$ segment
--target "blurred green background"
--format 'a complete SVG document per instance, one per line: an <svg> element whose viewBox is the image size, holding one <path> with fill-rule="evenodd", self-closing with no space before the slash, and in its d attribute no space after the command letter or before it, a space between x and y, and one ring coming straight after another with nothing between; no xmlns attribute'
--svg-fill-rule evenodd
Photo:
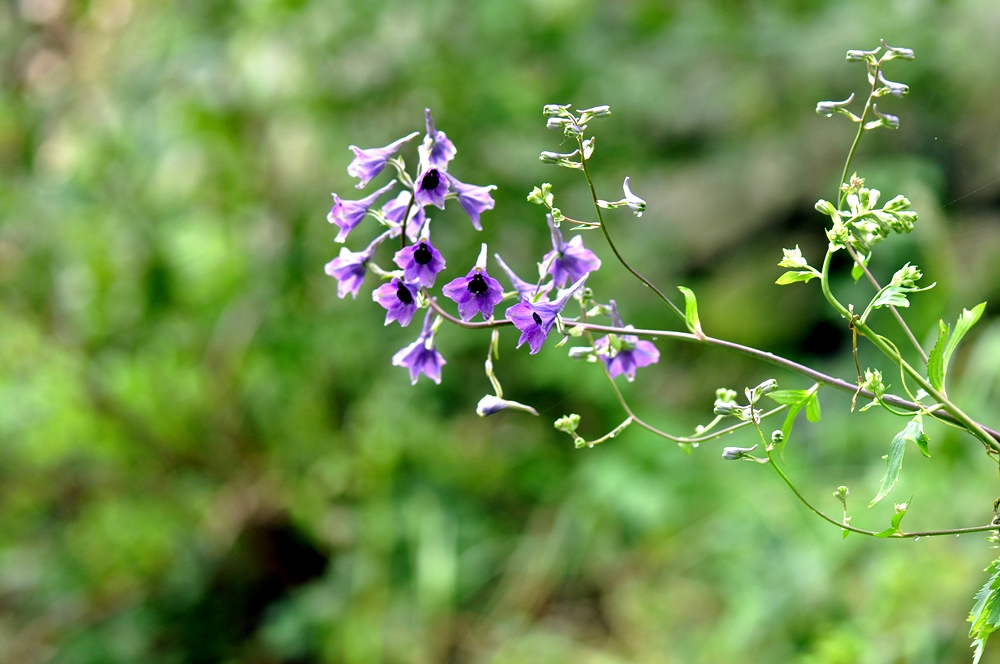
<svg viewBox="0 0 1000 664"><path fill-rule="evenodd" d="M384 326L368 280L357 301L341 300L322 267L340 249L326 220L331 191L353 198L347 145L380 146L421 126L425 105L460 149L451 171L463 181L500 186L478 235L455 204L433 215L450 278L466 272L483 240L526 276L549 244L543 216L524 199L531 186L550 180L566 215L591 218L578 174L539 164L538 151L560 149L561 136L544 128L543 103L611 104L613 117L599 122L595 174L601 196L614 200L625 174L650 207L640 220L621 210L608 217L624 253L665 290L681 283L696 290L708 333L785 354L852 380L848 331L825 308L815 284L776 287L780 249L798 244L813 262L823 255L823 218L811 209L817 197L831 197L854 127L813 113L815 102L865 90L863 67L843 61L847 48L874 48L880 38L916 49L917 61L890 63L886 76L911 85L909 98L883 101L903 127L870 135L854 163L871 187L910 197L921 216L914 234L882 244L872 267L883 280L908 259L939 284L905 313L921 337L983 299L991 305L958 356L951 392L970 412L997 427L1000 317L1000 6L993 0L619 0L6 0L0 6L0 661L21 663L734 662L969 662L966 616L993 553L982 535L902 542L847 538L809 514L765 467L722 461L720 446L753 443L742 433L685 453L637 429L596 448L578 451L551 424L562 413L580 412L584 436L599 437L623 418L600 372L551 346L531 358L505 329L498 372L509 397L535 405L542 417L506 412L482 421L473 408L490 387L481 370L489 334L443 328L438 344L448 361L441 387L424 379L414 388L390 359L417 331ZM835 487L848 484L855 525L886 527L893 500L866 510L884 470L883 454L901 422L882 412L848 415L850 396L823 390L821 424L798 423L787 469L816 503L836 514ZM989 521L998 477L974 440L932 422L930 461L911 451L892 499L912 499L909 529L975 525ZM661 342L662 361L624 389L642 415L679 434L709 419L715 387L741 388L772 376L791 389L809 382L720 351ZM589 284L636 325L676 326L677 320L624 272L595 234L585 236L606 263ZM872 289L853 285L840 262L835 284L845 301L866 304ZM349 238L355 250L376 233L370 221ZM861 366L889 366L862 344ZM898 340L892 319L879 313L873 323ZM985 660L1000 661L996 642Z"/></svg>

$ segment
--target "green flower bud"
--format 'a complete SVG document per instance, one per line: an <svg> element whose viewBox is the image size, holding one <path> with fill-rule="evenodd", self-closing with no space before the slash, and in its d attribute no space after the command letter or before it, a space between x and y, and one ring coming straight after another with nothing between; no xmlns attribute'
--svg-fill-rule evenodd
<svg viewBox="0 0 1000 664"><path fill-rule="evenodd" d="M561 417L554 422L554 428L565 433L576 436L575 435L580 422L581 416L574 413L572 414Z"/></svg>

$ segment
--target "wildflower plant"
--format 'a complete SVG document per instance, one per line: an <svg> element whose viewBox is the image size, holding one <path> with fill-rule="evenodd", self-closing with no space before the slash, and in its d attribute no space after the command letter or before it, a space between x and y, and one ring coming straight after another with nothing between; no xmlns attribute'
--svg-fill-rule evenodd
<svg viewBox="0 0 1000 664"><path fill-rule="evenodd" d="M928 352L919 342L900 312L936 284L924 284L921 269L909 263L900 266L888 284L880 285L868 267L880 242L912 231L918 215L903 194L888 199L850 169L863 135L874 130L899 128L900 118L877 105L887 96L903 98L910 88L885 77L886 64L915 58L912 50L883 43L873 50L848 50L847 60L864 65L870 89L862 106L852 95L843 101L819 101L815 112L828 116L843 115L858 126L833 198L816 202L816 210L827 218L825 253L815 268L798 247L784 249L778 266L785 269L775 282L781 286L818 283L820 293L853 334L856 379L847 381L769 352L712 337L702 329L695 292L681 285L682 306L644 276L622 255L611 235L607 217L624 208L639 218L648 208L624 177L620 200L599 199L589 168L596 149L590 125L611 115L608 105L578 110L571 105L545 105L546 125L576 149L566 152L542 151L541 162L580 172L590 192L595 220L573 219L556 206L551 184L534 187L526 201L542 208L553 246L540 259L537 279L522 279L496 254L494 270L485 243L468 273L441 286L442 301L432 290L447 261L432 242L427 207L443 208L455 200L479 231L484 213L494 208L493 187L462 183L450 170L458 150L425 111L425 135L418 147L415 173L411 176L399 151L419 134L412 133L381 148L350 148L356 156L347 168L362 189L389 165L396 171L396 179L361 200L341 200L336 193L328 219L340 228L335 241L343 243L367 216L387 228L359 252L345 248L325 268L338 282L338 295L357 297L367 270L384 282L373 291L373 299L387 310L385 322L407 326L419 309L427 310L417 340L395 353L393 364L407 369L414 384L422 374L439 384L446 361L435 348L435 335L444 322L466 329L491 329L484 371L494 391L480 399L476 412L484 418L506 409L539 415L532 406L506 399L493 367L499 356L499 328L511 324L520 331L517 347L527 344L534 355L555 332L571 358L589 362L604 374L626 417L611 432L590 441L580 434L581 416L572 413L556 419L554 428L572 437L575 447L594 447L637 425L687 451L739 429L752 428L760 442L750 447L724 447L723 460L743 460L770 467L804 506L844 534L900 539L992 531L990 541L1000 544L1000 515L983 525L910 532L901 527L911 501L897 503L887 528L872 531L852 525L847 502L849 488L840 485L833 493L842 515L830 515L800 491L782 465L794 422L802 411L810 422L821 421L820 391L829 388L853 394L852 412L862 397L861 413L877 406L907 421L889 444L883 480L869 507L888 497L900 476L905 453L911 442L924 457L931 456L931 443L922 423L929 417L957 427L979 442L989 457L1000 464L1000 432L972 419L948 396L946 381L950 360L962 339L983 315L985 302L963 311L953 327L940 320L936 342ZM663 432L638 416L614 381L620 376L635 381L639 369L658 362L660 354L652 340L717 346L799 374L813 383L802 389L780 389L774 378L743 390L717 389L712 419L687 436ZM603 266L579 232L598 230L620 264L662 301L687 330L637 329L625 323L614 299L605 300L585 284L590 274ZM977 663L990 634L1000 628L1000 559L989 568L990 578L977 596L969 617ZM839 251L850 257L854 282L865 279L875 291L868 301L842 303L830 290L830 262ZM896 346L871 326L870 317L877 308L889 310L922 361L914 367ZM888 368L860 367L856 345L868 342L883 354ZM397 269L384 270L374 261L379 249L398 236L400 245L392 257ZM378 208L378 201L399 185L403 190ZM781 417L781 424L765 435L765 421ZM883 377L900 375L896 394ZM496 278L502 272L512 289L507 292Z"/></svg>

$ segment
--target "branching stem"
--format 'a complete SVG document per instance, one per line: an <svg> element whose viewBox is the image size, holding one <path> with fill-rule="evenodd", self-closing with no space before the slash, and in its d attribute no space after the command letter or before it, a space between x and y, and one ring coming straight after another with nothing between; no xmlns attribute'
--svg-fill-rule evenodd
<svg viewBox="0 0 1000 664"><path fill-rule="evenodd" d="M681 320L686 321L685 313L656 286L629 264L621 254L611 238L604 220L601 207L598 203L598 199L593 181L589 172L588 163L585 154L582 135L578 139L580 146L580 156L583 172L589 187L593 202L598 218L598 222L607 242L618 260L625 268L661 298L674 312Z"/></svg>
<svg viewBox="0 0 1000 664"><path fill-rule="evenodd" d="M795 372L812 380L848 393L853 394L858 390L856 384L823 373L789 359L764 351L732 342L707 336L700 338L690 333L676 331L643 329L628 329L590 323L568 321L563 324L570 328L579 327L588 331L623 335L627 334L651 339L666 338L704 345L719 347ZM502 326L511 325L511 321L505 319L479 322L464 321L444 310L437 302L435 298L428 297L429 304L438 314L454 325L468 329L485 329ZM902 409L914 412L926 410L925 406L888 394L883 397L885 402ZM1000 450L1000 432L977 424L994 442ZM965 424L945 409L934 411L934 416L962 424ZM860 395L869 398L874 398L874 394L867 390L861 390Z"/></svg>

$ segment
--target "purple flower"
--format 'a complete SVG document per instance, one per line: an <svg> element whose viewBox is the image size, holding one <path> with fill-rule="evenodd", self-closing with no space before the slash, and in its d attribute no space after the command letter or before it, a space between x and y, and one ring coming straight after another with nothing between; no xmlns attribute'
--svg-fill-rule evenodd
<svg viewBox="0 0 1000 664"><path fill-rule="evenodd" d="M338 296L343 299L347 293L351 293L352 298L356 299L357 294L364 280L367 264L373 256L378 246L390 235L388 231L377 237L363 252L352 252L345 247L341 248L339 256L325 265L325 273L338 280Z"/></svg>
<svg viewBox="0 0 1000 664"><path fill-rule="evenodd" d="M449 174L445 174L457 195L459 203L469 216L472 223L476 230L482 230L480 216L483 211L494 209L495 203L489 192L497 188L496 185L480 186L462 183Z"/></svg>
<svg viewBox="0 0 1000 664"><path fill-rule="evenodd" d="M527 299L533 301L548 301L548 292L553 288L553 282L550 281L540 287L536 284L523 281L509 268L498 254L494 254L495 258L497 262L506 273L514 288L523 299Z"/></svg>
<svg viewBox="0 0 1000 664"><path fill-rule="evenodd" d="M372 292L372 299L388 310L387 311L384 325L389 325L393 320L398 321L402 327L406 327L411 321L413 316L417 309L416 299L419 288L416 284L411 284L394 277L387 283Z"/></svg>
<svg viewBox="0 0 1000 664"><path fill-rule="evenodd" d="M484 243L478 260L474 268L464 277L458 278L445 285L442 290L443 294L457 303L460 316L463 321L470 321L476 313L481 312L484 319L489 320L493 315L494 308L503 298L503 290L499 282L488 275L485 269L487 245Z"/></svg>
<svg viewBox="0 0 1000 664"><path fill-rule="evenodd" d="M422 287L432 287L436 279L436 274L445 268L445 261L440 253L432 245L428 239L422 239L418 242L397 251L394 257L394 262L404 270L404 276L407 281L419 283Z"/></svg>
<svg viewBox="0 0 1000 664"><path fill-rule="evenodd" d="M507 309L505 316L522 332L516 347L520 348L526 341L529 345L531 354L537 353L543 344L555 321L557 316L563 309L575 291L581 287L588 275L581 276L571 287L560 292L556 300L549 302L531 303L527 298Z"/></svg>
<svg viewBox="0 0 1000 664"><path fill-rule="evenodd" d="M552 274L555 285L561 288L568 282L576 281L582 276L601 267L601 261L594 253L583 247L581 236L577 235L568 243L564 242L559 228L555 226L551 215L547 215L552 238L553 250L543 256L543 262L549 263L548 273Z"/></svg>
<svg viewBox="0 0 1000 664"><path fill-rule="evenodd" d="M398 151L402 144L417 136L419 132L414 132L382 148L361 149L353 145L348 148L355 153L355 157L347 167L347 171L350 176L360 178L360 182L356 185L356 189L362 189L383 170L389 158Z"/></svg>
<svg viewBox="0 0 1000 664"><path fill-rule="evenodd" d="M368 210L378 198L390 190L395 186L396 180L392 180L386 185L365 198L358 200L341 200L337 194L333 193L334 204L327 216L328 221L337 225L341 229L334 241L344 242L351 231L362 221Z"/></svg>
<svg viewBox="0 0 1000 664"><path fill-rule="evenodd" d="M421 164L441 169L442 171L447 170L448 164L454 157L457 151L454 145L447 137L444 132L437 131L432 118L430 109L425 109L426 134L420 147L420 154Z"/></svg>
<svg viewBox="0 0 1000 664"><path fill-rule="evenodd" d="M629 382L634 381L636 369L658 362L660 354L658 350L652 342L640 340L634 335L617 335L613 343L611 334L596 341L594 347L607 368L612 378L616 377L624 373ZM617 310L616 304L612 299L610 303L612 320L615 326L627 329L634 329L632 325L624 326Z"/></svg>
<svg viewBox="0 0 1000 664"><path fill-rule="evenodd" d="M425 220L425 214L422 206L415 204L410 207L409 202L412 195L409 191L401 191L397 197L382 206L381 211L385 218L394 225L390 227L391 237L398 237L401 231L403 217L408 207L410 208L410 216L407 222L406 231L408 239L412 242L416 241Z"/></svg>
<svg viewBox="0 0 1000 664"><path fill-rule="evenodd" d="M432 204L440 209L444 209L444 198L449 189L449 183L444 171L436 167L431 167L422 170L417 179L415 190L416 202L422 206Z"/></svg>
<svg viewBox="0 0 1000 664"><path fill-rule="evenodd" d="M425 318L422 331L417 340L399 351L393 356L392 365L409 368L411 384L416 384L420 374L423 373L437 384L441 383L441 367L447 363L433 345L434 337L434 331L431 322L432 310L429 309Z"/></svg>

